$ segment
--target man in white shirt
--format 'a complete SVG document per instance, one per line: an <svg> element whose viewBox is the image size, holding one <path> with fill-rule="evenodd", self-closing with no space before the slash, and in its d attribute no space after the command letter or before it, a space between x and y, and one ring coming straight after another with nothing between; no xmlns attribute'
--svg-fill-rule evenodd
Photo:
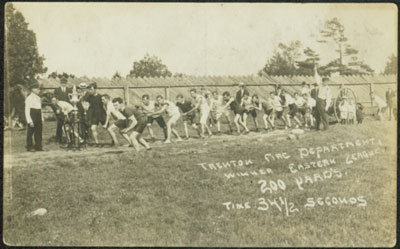
<svg viewBox="0 0 400 249"><path fill-rule="evenodd" d="M316 109L316 117L315 115L316 121L316 130L319 130L320 123L322 122L325 131L329 128L328 116L327 111L330 106L331 102L331 90L329 86L328 85L328 78L323 78L322 81L322 86L317 90Z"/></svg>
<svg viewBox="0 0 400 249"><path fill-rule="evenodd" d="M31 88L31 92L28 96L25 101L25 115L27 123L27 138L26 143L27 143L26 147L28 151L32 152L37 151L44 151L42 145L42 135L43 119L41 107L41 98L37 95L39 95L40 89L38 85L32 85ZM33 136L35 141L35 145L33 145L32 136Z"/></svg>

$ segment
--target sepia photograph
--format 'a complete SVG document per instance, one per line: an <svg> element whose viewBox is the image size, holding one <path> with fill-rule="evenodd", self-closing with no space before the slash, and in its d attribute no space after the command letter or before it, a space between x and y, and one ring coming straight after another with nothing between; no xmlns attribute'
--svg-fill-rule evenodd
<svg viewBox="0 0 400 249"><path fill-rule="evenodd" d="M183 247L392 247L396 245L397 198L398 9L394 3L210 3L8 2L4 5L3 128L3 203L2 240L7 246L64 247L90 246Z"/></svg>

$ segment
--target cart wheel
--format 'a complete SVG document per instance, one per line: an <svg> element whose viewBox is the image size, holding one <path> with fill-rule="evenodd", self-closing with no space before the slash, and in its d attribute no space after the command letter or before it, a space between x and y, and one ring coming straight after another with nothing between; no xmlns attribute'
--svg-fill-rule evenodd
<svg viewBox="0 0 400 249"><path fill-rule="evenodd" d="M357 103L357 97L353 90L352 89L347 87L342 87L337 94L336 98L334 100L334 114L337 121L339 122L340 112L338 107L343 98L344 97L345 97L349 100L351 100L354 102L352 103Z"/></svg>

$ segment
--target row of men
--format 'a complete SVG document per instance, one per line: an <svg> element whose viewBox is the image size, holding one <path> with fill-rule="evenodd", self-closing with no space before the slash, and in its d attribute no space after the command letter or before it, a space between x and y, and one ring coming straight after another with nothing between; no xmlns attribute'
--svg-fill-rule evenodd
<svg viewBox="0 0 400 249"><path fill-rule="evenodd" d="M222 132L220 118L225 117L231 133L232 131L230 116L230 110L234 113L234 122L238 135L243 127L245 133L249 132L246 122L248 116L252 117L258 131L257 110L264 112L263 118L265 129L275 128L274 122L275 118L283 120L286 129L291 126L291 117L295 120L297 127L302 125L298 116L304 116L306 127L308 122L312 125L314 120L311 110L315 108L316 101L306 93L301 94L295 93L293 98L289 93L279 88L265 99L261 98L257 95L249 96L248 92L241 84L235 98L230 96L230 92L225 92L220 96L217 91L210 93L204 89L198 94L195 89L190 90L191 97L195 100L195 104L178 94L176 104L157 95L156 101L151 101L149 95L142 95L142 102L133 108L125 106L120 98L116 98L111 102L109 95L98 95L94 87L90 87L88 98L83 97L84 102L88 100L87 116L92 133L96 143L98 143L97 134L97 126L102 125L109 130L114 145L119 145L114 130L118 127L125 138L128 131L133 130L139 133L133 135L133 141L128 141L133 147L136 143L136 138L147 127L152 138L155 139L150 125L155 119L165 133L165 143L171 143L171 133L181 140L179 134L174 128L177 120L182 116L185 130L185 135L189 138L188 124L192 125L198 132L200 137L204 137L206 132L212 135L209 125L210 120L216 124L218 133ZM55 96L52 103L60 108L66 117L73 110L73 106L64 101L59 101ZM171 118L166 123L161 115L165 110ZM117 120L114 124L109 126L110 116ZM126 120L130 120L129 124L134 126L126 128ZM90 97L98 96L97 101ZM147 116L142 119L141 114ZM137 120L146 120L141 123ZM102 115L102 109L106 114ZM101 100L103 106L99 105ZM132 110L136 110L134 115ZM159 110L155 111L157 106Z"/></svg>
<svg viewBox="0 0 400 249"><path fill-rule="evenodd" d="M146 148L150 148L141 135L147 126L152 139L154 136L150 125L155 119L164 132L166 143L170 143L172 133L181 141L179 134L174 127L178 119L182 116L185 129L185 136L189 137L188 124L192 125L198 132L201 137L205 137L205 132L212 135L209 125L210 118L216 122L217 132L221 132L220 118L225 117L230 131L233 132L229 112L233 111L234 117L233 122L236 127L237 133L241 133L241 126L245 133L249 132L246 122L248 115L252 117L256 127L258 130L257 111L264 111L263 118L265 129L275 129L275 119L281 119L286 129L292 126L291 119L295 121L297 126L301 126L299 115L304 117L306 124L312 125L316 120L316 128L319 128L319 123L321 119L326 129L328 124L325 114L318 110L318 100L324 104L319 106L325 111L330 104L330 88L323 82L323 87L310 90L305 84L300 94L295 92L294 97L279 87L266 98L262 98L255 94L251 97L243 83L239 83L239 89L234 97L228 92L224 92L222 96L215 92L211 93L203 88L200 94L194 89L190 90L191 97L195 100L195 105L181 95L177 95L177 103L167 100L162 96L157 96L156 101L151 101L149 95L142 96L142 102L134 107L126 106L120 98L111 99L108 95L101 95L97 92L95 83L88 86L81 84L79 88L82 96L77 105L79 116L79 128L74 132L79 142L84 143L88 136L90 130L96 144L99 145L97 127L101 125L107 129L115 146L120 145L114 131L118 129L131 146L139 150L139 143L143 144ZM54 96L51 101L53 109L57 116L57 139L60 143L63 130L71 126L71 115L75 109L70 102L71 91L66 87L66 82L61 80L61 87L54 92ZM29 126L28 131L27 145L28 151L32 146L31 137L29 140L30 128L34 127L30 115L32 107L28 97L26 103L26 113ZM166 123L161 115L165 110L170 118ZM113 124L109 124L112 116L116 120Z"/></svg>

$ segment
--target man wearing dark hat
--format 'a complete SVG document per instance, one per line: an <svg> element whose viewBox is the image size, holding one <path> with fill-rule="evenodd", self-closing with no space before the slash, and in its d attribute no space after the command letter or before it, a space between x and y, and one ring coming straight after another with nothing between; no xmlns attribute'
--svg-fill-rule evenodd
<svg viewBox="0 0 400 249"><path fill-rule="evenodd" d="M70 103L69 94L70 93L72 93L72 89L67 87L67 85L68 79L64 77L60 79L60 87L54 90L54 95L58 100L68 102Z"/></svg>
<svg viewBox="0 0 400 249"><path fill-rule="evenodd" d="M43 151L42 142L42 128L43 122L41 97L40 99L39 95L40 89L38 84L35 84L30 87L30 93L25 101L25 115L27 123L27 135L26 146L27 150L31 152L38 151ZM35 144L33 144L32 135L34 138Z"/></svg>
<svg viewBox="0 0 400 249"><path fill-rule="evenodd" d="M54 90L54 98L55 96L58 100L63 101L70 103L69 94L70 93L72 93L72 89L67 87L67 78L63 77L60 80L60 84L62 85L58 88ZM56 113L57 124L56 133L56 142L58 143L62 143L62 128L63 124L62 120L62 116L60 113Z"/></svg>

